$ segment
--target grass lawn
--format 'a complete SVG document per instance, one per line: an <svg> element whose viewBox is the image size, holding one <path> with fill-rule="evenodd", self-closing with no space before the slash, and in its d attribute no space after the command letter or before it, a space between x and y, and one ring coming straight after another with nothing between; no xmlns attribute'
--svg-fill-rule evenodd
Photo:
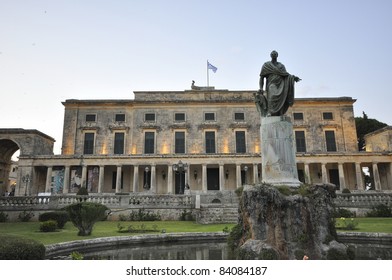
<svg viewBox="0 0 392 280"><path fill-rule="evenodd" d="M358 222L358 226L357 227L353 232L375 232L388 233L392 233L392 218L354 218L354 220ZM345 218L348 220L351 218Z"/></svg>
<svg viewBox="0 0 392 280"><path fill-rule="evenodd" d="M165 221L143 222L134 222L104 221L95 223L91 236L77 236L77 229L71 222L67 222L64 228L55 232L49 232L45 233L39 231L40 222L24 222L0 223L0 234L11 234L34 239L41 242L46 245L56 243L77 240L90 239L99 237L118 236L122 236L133 235L130 233L119 233L117 226L119 223L126 228L130 225L132 225L136 228L143 224L150 230L155 224L160 232L164 228L166 233L185 232L222 232L225 227L232 228L235 224L217 224L203 225L190 221Z"/></svg>
<svg viewBox="0 0 392 280"><path fill-rule="evenodd" d="M100 237L115 236L124 236L131 235L131 233L119 233L117 226L119 222L125 228L132 224L135 229L136 228L143 224L149 229L152 229L154 224L160 232L164 228L167 233L182 232L222 232L225 227L232 228L235 224L217 224L203 225L190 221L165 221L143 222L130 222L106 221L96 222L91 236L78 236L76 227L73 226L71 222L66 223L64 229L54 232L44 233L39 231L40 222L24 222L0 223L0 234L11 234L31 238L41 242L46 245L49 244L64 242L68 241L88 239ZM392 218L354 218L358 223L357 229L353 230L353 232L373 232L392 233Z"/></svg>

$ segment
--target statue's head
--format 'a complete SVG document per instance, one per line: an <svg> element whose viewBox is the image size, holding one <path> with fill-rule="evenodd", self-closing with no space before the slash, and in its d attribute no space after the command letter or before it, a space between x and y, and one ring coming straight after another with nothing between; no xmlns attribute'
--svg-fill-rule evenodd
<svg viewBox="0 0 392 280"><path fill-rule="evenodd" d="M278 52L275 50L273 50L270 55L272 59L273 58L277 58L278 56Z"/></svg>

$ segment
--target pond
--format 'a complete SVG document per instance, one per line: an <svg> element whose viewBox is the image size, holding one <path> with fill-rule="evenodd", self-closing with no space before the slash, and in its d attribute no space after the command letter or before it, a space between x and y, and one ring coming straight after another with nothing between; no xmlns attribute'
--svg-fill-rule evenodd
<svg viewBox="0 0 392 280"><path fill-rule="evenodd" d="M214 243L216 242L204 242L201 244L196 242L192 243L186 242L168 242L170 243L158 244L144 244L140 246L133 245L119 248L118 247L97 252L98 251L90 252L83 252L84 258L85 259L135 260L224 260L228 259L228 253L227 244L224 242Z"/></svg>
<svg viewBox="0 0 392 280"><path fill-rule="evenodd" d="M47 247L47 259L69 259L72 252L78 252L82 254L85 259L131 260L227 260L232 258L226 242L227 234L221 233L184 233L180 234L165 234L115 237L99 238L88 240L82 240L49 245ZM392 260L392 236L388 234L374 233L341 233L339 236L340 241L354 251L356 260L378 260L376 259L388 260Z"/></svg>

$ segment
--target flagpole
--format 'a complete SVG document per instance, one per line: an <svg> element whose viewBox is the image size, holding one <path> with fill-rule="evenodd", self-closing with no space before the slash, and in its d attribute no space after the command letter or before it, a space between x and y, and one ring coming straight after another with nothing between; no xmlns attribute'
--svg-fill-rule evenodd
<svg viewBox="0 0 392 280"><path fill-rule="evenodd" d="M207 87L209 87L209 73L208 60L207 61Z"/></svg>

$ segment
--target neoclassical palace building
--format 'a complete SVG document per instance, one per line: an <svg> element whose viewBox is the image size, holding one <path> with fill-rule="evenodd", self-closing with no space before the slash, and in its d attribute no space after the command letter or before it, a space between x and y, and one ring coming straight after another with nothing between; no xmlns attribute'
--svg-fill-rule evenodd
<svg viewBox="0 0 392 280"><path fill-rule="evenodd" d="M72 99L64 101L64 123L61 155L53 155L53 138L35 130L0 129L1 177L5 181L11 156L16 150L20 150L18 173L15 196L35 195L39 193L68 194L76 193L81 186L87 186L89 193L118 194L140 193L144 192L160 194L205 193L212 191L233 191L245 184L262 183L260 144L260 115L257 111L254 101L253 91L237 91L206 89L202 88L182 91L158 91L134 92L135 98L127 100L82 100ZM355 100L350 97L332 98L297 98L287 113L293 122L298 173L300 181L309 184L333 182L341 191L345 188L355 191L365 191L364 170L368 172L372 180L371 186L375 190L392 191L392 154L390 150L375 149L380 137L368 137L369 141L376 138L372 151L358 152L357 139L353 108ZM387 143L384 147L391 147L391 140Z"/></svg>

